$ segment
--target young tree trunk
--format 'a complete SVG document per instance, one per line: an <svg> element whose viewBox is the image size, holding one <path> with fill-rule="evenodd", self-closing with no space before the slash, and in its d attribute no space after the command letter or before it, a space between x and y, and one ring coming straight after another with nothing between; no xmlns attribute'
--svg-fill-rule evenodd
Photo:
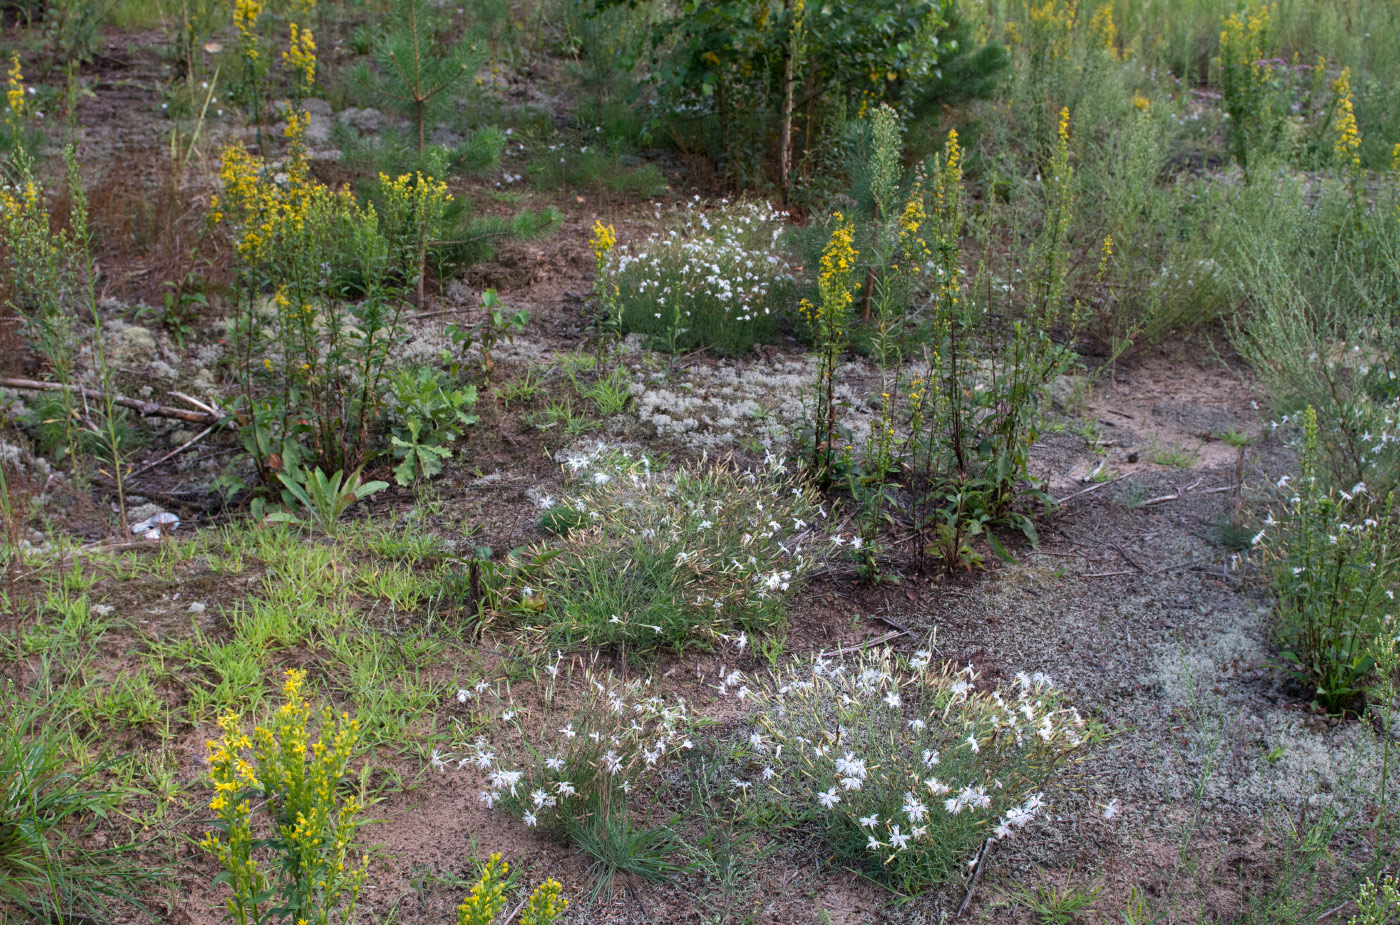
<svg viewBox="0 0 1400 925"><path fill-rule="evenodd" d="M783 52L783 93L780 124L779 150L778 154L780 182L785 204L789 199L790 189L792 126L793 112L796 24L791 21L793 14L794 0L784 0L784 8L789 30L789 36Z"/></svg>

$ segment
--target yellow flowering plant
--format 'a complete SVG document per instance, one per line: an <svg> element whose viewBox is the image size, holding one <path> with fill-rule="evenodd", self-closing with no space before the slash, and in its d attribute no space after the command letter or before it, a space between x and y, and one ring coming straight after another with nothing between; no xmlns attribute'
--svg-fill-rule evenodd
<svg viewBox="0 0 1400 925"><path fill-rule="evenodd" d="M293 102L297 104L311 93L315 83L317 62L314 36L310 28L299 27L295 21L289 24L289 39L287 49L282 52L282 59L290 77Z"/></svg>
<svg viewBox="0 0 1400 925"><path fill-rule="evenodd" d="M259 27L263 12L263 3L259 0L233 0L232 20L237 36L237 65L230 86L230 98L244 109L250 121L258 127L260 144L266 91L265 82L268 71L268 61L262 47L262 39Z"/></svg>
<svg viewBox="0 0 1400 925"><path fill-rule="evenodd" d="M1273 56L1272 40L1274 5L1262 4L1225 18L1219 38L1219 52L1213 63L1218 75L1228 120L1226 124L1227 143L1231 155L1249 176L1251 164L1276 144L1283 125L1283 115L1275 98L1273 69L1269 62Z"/></svg>
<svg viewBox="0 0 1400 925"><path fill-rule="evenodd" d="M222 189L212 202L211 221L228 229L239 257L241 310L233 331L240 361L243 425L239 433L264 485L276 490L278 472L305 462L329 472L356 470L384 447L370 425L380 406L391 344L398 335L403 307L422 299L426 257L432 233L452 199L444 183L423 174L380 176L372 195L377 205L359 202L347 189L333 189L312 179L306 153L307 113L290 113L285 134L289 153L279 174L257 156L236 145L224 150L220 172Z"/></svg>
<svg viewBox="0 0 1400 925"><path fill-rule="evenodd" d="M25 90L20 60L18 52L13 52L7 75L6 104L6 122L12 134L17 134L25 112Z"/></svg>
<svg viewBox="0 0 1400 925"><path fill-rule="evenodd" d="M1361 195L1360 185L1362 170L1360 151L1361 141L1356 118L1352 93L1350 68L1344 68L1332 87L1336 102L1335 106L1333 151L1338 165L1345 173L1354 200Z"/></svg>
<svg viewBox="0 0 1400 925"><path fill-rule="evenodd" d="M55 381L67 384L75 380L77 346L72 305L81 297L79 282L83 275L81 244L72 230L57 231L40 182L35 176L33 162L22 144L11 153L15 180L13 187L0 184L0 290L4 295L4 306L23 320L25 337L48 366ZM75 453L81 440L92 432L78 420L76 395L65 387L42 418L42 445L57 458Z"/></svg>
<svg viewBox="0 0 1400 925"><path fill-rule="evenodd" d="M500 853L493 853L481 868L479 877L470 894L458 908L458 925L493 925L504 910L506 889L509 883L510 865L504 861ZM520 911L520 925L553 925L562 915L569 903L562 898L562 885L550 877L542 882L528 898Z"/></svg>
<svg viewBox="0 0 1400 925"><path fill-rule="evenodd" d="M620 340L622 333L621 304L617 285L612 278L611 257L618 243L614 227L597 219L594 224L589 244L594 259L595 275L593 290L597 300L600 338L600 349L604 342Z"/></svg>
<svg viewBox="0 0 1400 925"><path fill-rule="evenodd" d="M4 131L0 135L0 183L18 181L24 171L21 162L27 151L36 150L40 139L34 127L34 106L29 97L29 89L25 83L22 65L18 52L13 52L7 63L0 60L5 69L5 96L0 111L3 115Z"/></svg>
<svg viewBox="0 0 1400 925"><path fill-rule="evenodd" d="M857 251L854 245L854 225L838 212L832 216L833 229L820 259L817 283L818 304L803 299L800 307L814 334L818 358L813 429L809 462L811 470L820 484L829 485L833 479L840 432L837 416L836 382L840 362L846 346L854 298Z"/></svg>
<svg viewBox="0 0 1400 925"><path fill-rule="evenodd" d="M367 878L368 858L356 848L356 832L363 823L364 796L346 794L350 780L349 765L361 738L358 721L344 713L336 717L328 707L319 713L319 731L313 729L315 714L306 697L305 671L289 670L283 688L283 702L268 721L247 735L238 716L231 714L219 719L221 735L208 743L214 822L199 845L216 857L223 871L215 881L228 889L224 908L235 925L255 925L277 916L308 925L351 921Z"/></svg>

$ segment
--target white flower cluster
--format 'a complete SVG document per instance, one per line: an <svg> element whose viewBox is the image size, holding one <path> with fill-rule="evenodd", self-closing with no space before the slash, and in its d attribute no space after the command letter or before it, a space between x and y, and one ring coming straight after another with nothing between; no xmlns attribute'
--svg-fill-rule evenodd
<svg viewBox="0 0 1400 925"><path fill-rule="evenodd" d="M480 737L468 747L457 767L472 766L484 774L486 786L477 797L486 807L498 807L518 817L527 827L568 828L573 821L613 808L647 776L659 774L667 758L695 747L689 736L690 716L686 702L650 695L644 682L628 682L587 674L582 680L585 693L580 703L566 714L550 713L533 729L518 725L521 743L507 750ZM510 704L499 719L511 723L522 713ZM461 692L475 697L483 688Z"/></svg>
<svg viewBox="0 0 1400 925"><path fill-rule="evenodd" d="M634 249L622 245L613 252L608 274L623 308L623 321L628 330L665 337L673 348L700 342L726 353L742 353L774 327L778 313L793 299L794 280L777 248L785 215L765 204L725 202L712 212L703 211L698 202L682 213L678 226L648 238Z"/></svg>
<svg viewBox="0 0 1400 925"><path fill-rule="evenodd" d="M809 543L828 548L820 524L826 510L805 484L791 476L774 456L759 470L742 470L732 466L704 463L658 472L645 456L595 449L566 455L562 461L573 491L553 503L573 510L582 526L566 538L564 554L550 561L544 574L553 599L571 601L550 619L569 621L598 610L598 602L588 598L590 584L578 578L596 573L589 565L600 556L654 576L661 570L670 574L657 584L670 601L662 607L656 594L638 602L651 617L627 611L604 612L605 625L582 626L566 635L575 640L586 635L591 645L634 642L679 644L687 637L714 637L734 627L761 629L781 618L783 600L813 563Z"/></svg>
<svg viewBox="0 0 1400 925"><path fill-rule="evenodd" d="M777 801L809 816L834 840L866 852L872 869L881 871L904 888L924 887L950 874L984 838L1005 839L1041 816L1045 803L1042 792L1054 771L1091 738L1076 710L1062 705L1046 675L1020 673L1009 687L979 692L971 666L960 671L935 664L928 650L906 660L887 650L864 651L854 665L819 658L797 675L742 689L755 712L756 727L741 750L757 780L735 779L740 790ZM741 677L721 677L721 691L743 685Z"/></svg>

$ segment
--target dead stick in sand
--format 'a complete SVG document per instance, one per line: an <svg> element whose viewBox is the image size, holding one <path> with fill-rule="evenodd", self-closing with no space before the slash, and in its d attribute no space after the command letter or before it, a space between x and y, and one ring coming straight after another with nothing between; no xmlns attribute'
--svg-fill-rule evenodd
<svg viewBox="0 0 1400 925"><path fill-rule="evenodd" d="M144 417L161 417L181 420L205 425L218 423L225 418L207 410L193 411L120 396L113 396L111 400L113 404L134 410ZM33 392L56 391L71 391L85 398L102 398L102 393L83 386L14 378L0 378L0 387Z"/></svg>
<svg viewBox="0 0 1400 925"><path fill-rule="evenodd" d="M820 654L818 658L831 658L865 649L888 642L898 637L906 635L906 630L895 630L865 641L857 645L842 647Z"/></svg>
<svg viewBox="0 0 1400 925"><path fill-rule="evenodd" d="M189 448L213 432L214 425L210 425L193 438L156 460L146 464L128 474L126 478L133 478L151 470Z"/></svg>
<svg viewBox="0 0 1400 925"><path fill-rule="evenodd" d="M1116 482L1128 477L1132 473L1127 473L1116 477L1112 479L1097 483L1089 487L1073 493L1063 498L1054 500L1056 505L1060 505L1071 499L1090 493L1102 487Z"/></svg>
<svg viewBox="0 0 1400 925"><path fill-rule="evenodd" d="M960 918L967 910L972 900L975 890L979 883L986 861L990 854L994 841L989 837L984 843L980 852L964 899L955 917Z"/></svg>

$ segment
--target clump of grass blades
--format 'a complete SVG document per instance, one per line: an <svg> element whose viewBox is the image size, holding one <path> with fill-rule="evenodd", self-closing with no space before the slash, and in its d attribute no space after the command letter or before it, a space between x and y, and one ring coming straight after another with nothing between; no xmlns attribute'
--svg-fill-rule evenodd
<svg viewBox="0 0 1400 925"><path fill-rule="evenodd" d="M134 863L132 844L126 841L97 849L89 840L120 800L119 794L92 786L103 765L69 766L63 752L66 730L45 721L37 704L20 702L8 691L9 705L0 710L0 921L17 912L39 922L80 916L107 921L115 905L137 905L136 892L161 871Z"/></svg>

